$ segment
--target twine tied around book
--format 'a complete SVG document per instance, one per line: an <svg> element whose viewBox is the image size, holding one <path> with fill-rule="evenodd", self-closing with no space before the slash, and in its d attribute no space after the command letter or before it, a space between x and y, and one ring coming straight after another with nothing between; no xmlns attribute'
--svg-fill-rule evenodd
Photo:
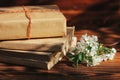
<svg viewBox="0 0 120 80"><path fill-rule="evenodd" d="M30 36L32 25L32 21L31 17L29 13L31 11L27 10L23 5L22 9L23 7L23 10L9 10L11 11L7 10L9 11L4 10L0 10L0 14L9 13L15 13L20 12L24 12L26 17L29 21L27 28L26 35L28 40L29 38L30 40Z"/></svg>
<svg viewBox="0 0 120 80"><path fill-rule="evenodd" d="M29 21L27 28L27 38L30 39L30 35L32 26L32 20L30 15L28 10L27 12L27 10L23 5L23 10L25 11L25 15Z"/></svg>
<svg viewBox="0 0 120 80"><path fill-rule="evenodd" d="M32 20L30 14L30 12L59 12L59 10L53 9L48 9L44 10L43 8L43 10L35 9L30 10L26 8L23 6L22 5L23 10L3 10L5 9L1 10L0 9L0 14L9 13L15 13L24 12L27 19L29 20L26 32L27 39L30 39L31 35L30 36L31 32L32 24Z"/></svg>

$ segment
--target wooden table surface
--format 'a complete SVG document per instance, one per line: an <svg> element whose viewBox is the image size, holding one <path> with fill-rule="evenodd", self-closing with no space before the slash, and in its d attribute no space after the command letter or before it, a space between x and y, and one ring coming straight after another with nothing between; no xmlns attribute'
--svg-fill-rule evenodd
<svg viewBox="0 0 120 80"><path fill-rule="evenodd" d="M62 61L58 62L51 70L44 70L36 68L29 67L11 64L4 63L0 63L0 80L44 80L120 80L120 27L120 7L119 0L95 0L83 0L83 2L79 0L73 1L75 0L69 0L71 1L65 0L56 0L58 1L53 0L55 4L59 5L61 10L67 19L67 25L69 26L73 26L74 24L76 29L75 33L75 37L76 35L79 41L80 36L86 33L90 35L96 35L99 37L99 41L105 45L106 46L115 47L117 50L114 60L110 60L103 62L99 65L94 67L87 67L81 64L80 63L78 68L76 68L72 67L73 63L69 61L68 61L66 57L63 58Z"/></svg>

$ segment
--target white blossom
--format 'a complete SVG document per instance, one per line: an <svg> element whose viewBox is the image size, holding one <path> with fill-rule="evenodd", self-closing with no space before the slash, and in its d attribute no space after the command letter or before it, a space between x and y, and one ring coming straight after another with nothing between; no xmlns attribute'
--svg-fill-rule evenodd
<svg viewBox="0 0 120 80"><path fill-rule="evenodd" d="M117 52L115 48L113 48L111 49L113 53L116 53Z"/></svg>
<svg viewBox="0 0 120 80"><path fill-rule="evenodd" d="M116 54L112 53L109 58L110 60L114 60L113 59L115 55Z"/></svg>
<svg viewBox="0 0 120 80"><path fill-rule="evenodd" d="M100 45L98 41L98 37L93 35L92 36L88 36L86 33L84 36L83 34L79 42L77 42L77 44L75 48L78 50L77 53L81 52L83 52L86 57L92 57L92 61L93 62L89 61L90 60L86 58L86 61L85 59L87 66L94 66L100 64L100 62L105 61L109 59L112 60L114 58L116 51L116 49L114 48L110 49L111 52L110 53L106 53L102 54L99 55L97 51L98 51L99 47L98 49L98 45ZM71 52L71 54L74 54L72 55L77 54L72 52ZM101 45L100 47L102 47Z"/></svg>

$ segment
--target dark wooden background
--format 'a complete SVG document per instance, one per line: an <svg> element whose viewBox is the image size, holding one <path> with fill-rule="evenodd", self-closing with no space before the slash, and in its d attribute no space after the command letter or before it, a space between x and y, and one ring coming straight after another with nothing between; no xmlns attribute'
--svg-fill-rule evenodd
<svg viewBox="0 0 120 80"><path fill-rule="evenodd" d="M58 62L51 70L43 70L35 68L28 67L16 65L12 64L0 63L0 80L46 80L120 80L120 0L2 0L4 1L0 1L0 5L1 7L6 6L10 7L11 6L31 5L45 5L54 4L58 5L65 16L67 20L67 25L70 26L74 26L74 24L76 29L75 34L76 37L77 35L78 41L82 34L88 33L90 35L97 35L99 38L100 42L107 46L111 47L115 47L117 49L117 53L114 60L111 61L111 60L104 62L103 61L100 65L93 67L87 67L81 64L80 63L78 68L75 68L73 67L71 62L70 61L69 62L65 56L62 61Z"/></svg>

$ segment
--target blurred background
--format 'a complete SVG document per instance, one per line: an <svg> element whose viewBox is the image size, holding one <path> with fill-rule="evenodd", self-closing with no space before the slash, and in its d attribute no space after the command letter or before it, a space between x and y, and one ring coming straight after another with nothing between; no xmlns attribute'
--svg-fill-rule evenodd
<svg viewBox="0 0 120 80"><path fill-rule="evenodd" d="M59 6L60 8L60 9L65 16L67 20L67 25L70 26L75 26L76 30L75 34L78 38L82 37L80 36L85 33L92 34L99 36L101 42L105 44L120 43L120 0L4 0L0 1L0 7L20 6L25 5L32 5L36 6L41 5L46 5L55 4Z"/></svg>

